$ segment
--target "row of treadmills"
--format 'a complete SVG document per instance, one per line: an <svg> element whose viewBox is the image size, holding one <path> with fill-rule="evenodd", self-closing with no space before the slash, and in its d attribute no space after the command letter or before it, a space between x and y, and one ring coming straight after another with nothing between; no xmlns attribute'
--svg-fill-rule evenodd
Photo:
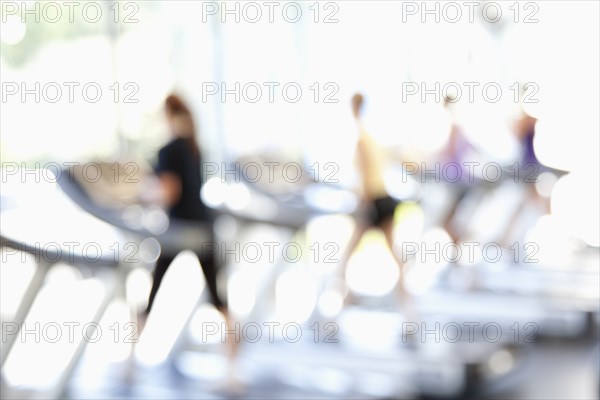
<svg viewBox="0 0 600 400"><path fill-rule="evenodd" d="M600 322L598 249L585 248L578 265L565 267L503 263L462 268L446 268L425 293L415 296L414 309L419 321L406 320L391 295L383 298L360 298L334 315L325 315L316 306L299 325L302 335L293 339L263 335L257 340L243 340L235 370L245 389L236 395L251 398L443 398L485 397L487 390L520 377L539 347L551 343L592 343L583 367L598 375L597 333ZM220 344L198 339L202 316L209 316L206 292L201 284L185 286L200 293L181 294L171 306L180 310L178 317L158 307L157 316L150 316L146 327L159 338L140 338L137 348L163 346L164 358L146 365L129 354L132 347L119 341L113 347L122 357L110 360L94 343L82 339L56 347L14 329L29 329L35 322L82 321L102 324L120 303L122 326L135 317L128 293L127 276L140 268L149 272L160 251L173 253L196 248L206 236L207 227L175 222L163 223L159 211L145 208L111 209L96 203L81 181L64 172L57 184L8 182L2 196L1 242L4 266L21 259L26 252L35 260L35 271L25 287L16 312L2 323L2 398L222 398L234 395L217 383L228 373ZM282 237L293 240L311 218L331 214L332 210L314 207L295 196L273 195L250 183L234 182L250 194L246 207L220 205L219 212L237 221L239 233L260 225L276 226ZM246 322L261 325L275 318L272 303L277 294L277 278L291 267L279 258L261 270L261 278L254 283L255 302L248 306ZM66 264L79 270L79 279L60 287L52 287L51 271ZM467 274L476 273L476 284L469 288L455 284ZM180 279L189 280L201 273L186 271L182 266ZM267 211L252 204L254 200L276 204ZM94 243L94 252L82 245L71 246L67 243ZM598 397L600 383L594 381L592 392ZM335 197L330 186L322 198ZM132 258L128 246L134 246L138 257ZM319 192L319 184L312 184L309 191ZM334 340L323 340L335 330ZM103 333L116 333L105 326ZM122 335L128 332L120 325Z"/></svg>

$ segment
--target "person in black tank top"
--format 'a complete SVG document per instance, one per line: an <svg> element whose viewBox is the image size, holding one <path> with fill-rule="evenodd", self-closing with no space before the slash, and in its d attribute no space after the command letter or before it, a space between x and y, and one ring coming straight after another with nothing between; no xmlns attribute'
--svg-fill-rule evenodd
<svg viewBox="0 0 600 400"><path fill-rule="evenodd" d="M211 210L201 201L199 194L202 186L201 165L202 160L198 151L190 148L190 143L184 138L179 137L174 139L160 150L158 154L158 163L155 170L157 175L170 174L179 181L180 189L180 194L178 199L169 208L169 215L171 218L188 220L212 222L213 218L211 214Z"/></svg>
<svg viewBox="0 0 600 400"><path fill-rule="evenodd" d="M157 164L155 169L161 188L161 201L168 210L170 219L191 222L203 223L209 227L209 241L215 243L213 224L215 216L210 208L203 203L200 196L200 191L202 187L201 164L201 152L196 142L194 122L190 111L181 99L173 94L166 98L165 107L166 115L173 138L169 143L159 150ZM200 252L196 253L201 265L209 292L212 304L223 314L227 331L234 331L233 323L229 315L226 303L219 295L217 288L217 256L213 251L204 253ZM161 253L153 273L153 281L145 314L146 317L150 311L164 275L177 254L169 254ZM226 341L229 364L228 384L234 388L239 386L233 374L238 345L236 341L231 339L232 335L228 335Z"/></svg>
<svg viewBox="0 0 600 400"><path fill-rule="evenodd" d="M201 165L201 155L195 140L195 132L193 120L190 111L180 98L171 94L166 100L165 109L169 126L174 138L159 151L156 169L163 195L163 203L168 207L169 218L189 221L208 222L210 227L210 240L214 242L212 232L212 224L214 217L210 209L201 201L200 192L202 186ZM215 254L197 254L202 267L210 294L212 303L222 312L226 312L225 302L220 298L217 289L217 266ZM146 311L146 315L150 312L156 295L166 271L177 254L161 254L157 262L153 275L153 282Z"/></svg>

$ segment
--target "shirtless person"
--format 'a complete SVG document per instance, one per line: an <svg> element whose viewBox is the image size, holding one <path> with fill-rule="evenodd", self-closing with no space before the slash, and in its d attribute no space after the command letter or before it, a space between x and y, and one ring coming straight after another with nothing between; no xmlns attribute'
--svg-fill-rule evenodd
<svg viewBox="0 0 600 400"><path fill-rule="evenodd" d="M359 136L356 149L357 162L361 177L361 208L366 212L356 220L356 227L340 265L342 277L345 277L347 262L367 230L371 228L378 228L383 232L387 246L397 263L400 270L400 276L398 284L401 300L407 300L407 295L404 283L404 263L394 250L393 239L393 229L394 213L399 202L387 193L384 183L384 175L386 154L377 142L364 129L361 118L364 100L362 94L355 94L351 102L353 115L358 129Z"/></svg>

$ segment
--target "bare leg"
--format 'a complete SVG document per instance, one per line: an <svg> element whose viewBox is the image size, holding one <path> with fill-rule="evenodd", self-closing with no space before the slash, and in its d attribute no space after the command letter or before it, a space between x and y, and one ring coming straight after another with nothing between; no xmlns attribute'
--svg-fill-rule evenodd
<svg viewBox="0 0 600 400"><path fill-rule="evenodd" d="M230 365L234 363L237 355L239 346L239 342L235 338L235 334L232 340L232 335L227 335L226 342L225 342L227 349L227 355ZM235 331L235 325L231 318L231 317L226 307L219 308L219 310L224 317L226 326L228 331Z"/></svg>
<svg viewBox="0 0 600 400"><path fill-rule="evenodd" d="M504 234L501 239L500 243L502 247L507 248L511 245L510 241L514 234L518 220L526 206L527 201L529 200L529 196L527 196L525 201L521 202L511 216L508 224Z"/></svg>
<svg viewBox="0 0 600 400"><path fill-rule="evenodd" d="M525 188L525 197L511 216L509 223L500 243L504 247L508 247L512 245L509 241L514 235L518 219L529 204L533 204L541 208L545 214L550 212L550 203L549 199L542 196L538 193L534 184L528 183Z"/></svg>
<svg viewBox="0 0 600 400"><path fill-rule="evenodd" d="M240 395L244 393L244 385L236 376L236 364L240 341L236 340L235 335L227 335L226 341L225 343L228 362L227 374L221 390L230 395ZM223 315L225 322L227 331L237 331L235 324L228 311L227 307L223 306L218 308L219 312Z"/></svg>
<svg viewBox="0 0 600 400"><path fill-rule="evenodd" d="M452 188L459 193L453 199L452 205L442 223L443 227L449 235L454 243L458 243L465 232L459 232L453 225L453 221L458 211L460 206L465 198L467 194L467 189L458 187L459 188Z"/></svg>
<svg viewBox="0 0 600 400"><path fill-rule="evenodd" d="M393 233L393 219L390 219L383 222L380 226L384 234L386 241L386 243L390 251L399 267L401 272L401 276L402 276L404 264L402 257L397 254L394 248Z"/></svg>
<svg viewBox="0 0 600 400"><path fill-rule="evenodd" d="M453 226L452 223L459 206L460 202L455 202L448 213L444 220L442 225L444 229L449 235L454 243L458 243L459 239L459 235Z"/></svg>
<svg viewBox="0 0 600 400"><path fill-rule="evenodd" d="M349 260L360 241L367 230L369 226L364 223L357 221L355 229L349 242L340 261L338 268L338 277L344 286L344 290L346 296L349 297L346 289L346 277L347 265Z"/></svg>
<svg viewBox="0 0 600 400"><path fill-rule="evenodd" d="M398 255L394 248L393 233L393 219L391 218L379 225L385 236L387 246L394 258L399 268L398 293L400 303L406 319L409 321L416 322L414 308L412 303L412 299L406 288L405 279L405 263L401 255Z"/></svg>
<svg viewBox="0 0 600 400"><path fill-rule="evenodd" d="M530 184L530 186L528 190L528 194L532 200L536 205L542 209L545 214L549 214L551 212L550 205L550 199L539 194L533 184Z"/></svg>

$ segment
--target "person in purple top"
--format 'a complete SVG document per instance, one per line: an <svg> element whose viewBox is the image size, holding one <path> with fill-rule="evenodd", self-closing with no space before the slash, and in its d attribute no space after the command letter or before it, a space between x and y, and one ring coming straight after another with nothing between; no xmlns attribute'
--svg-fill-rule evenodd
<svg viewBox="0 0 600 400"><path fill-rule="evenodd" d="M453 241L458 243L461 235L465 232L461 232L455 227L454 220L461 204L474 185L475 178L470 176L471 172L467 166L469 159L469 155L475 153L475 148L466 138L461 127L457 123L453 111L454 98L448 96L444 98L444 107L451 116L451 130L447 145L442 151L440 158L441 165L440 169L447 172L441 174L441 179L449 186L450 207L443 220L442 225Z"/></svg>
<svg viewBox="0 0 600 400"><path fill-rule="evenodd" d="M521 150L518 161L518 165L515 171L516 177L515 181L525 185L525 198L516 209L510 217L504 234L501 240L501 244L506 247L511 245L510 241L513 236L517 221L525 208L529 204L537 204L542 211L549 212L549 201L538 193L536 186L539 176L542 172L550 170L539 161L534 148L535 134L537 119L521 108L521 113L514 125L514 133L520 145Z"/></svg>

